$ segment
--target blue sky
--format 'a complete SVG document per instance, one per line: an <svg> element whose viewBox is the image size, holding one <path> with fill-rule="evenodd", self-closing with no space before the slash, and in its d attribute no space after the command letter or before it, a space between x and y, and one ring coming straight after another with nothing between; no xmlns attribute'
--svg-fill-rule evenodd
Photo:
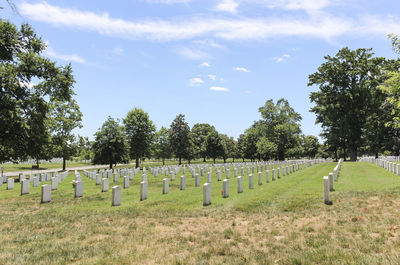
<svg viewBox="0 0 400 265"><path fill-rule="evenodd" d="M324 0L154 0L108 1L69 0L56 1L14 0L20 15L15 14L7 7L1 11L1 16L17 24L28 22L49 46L44 54L62 65L71 63L74 69L76 98L83 114L83 128L76 132L93 140L93 135L109 115L115 118L123 118L129 110L139 107L147 111L158 128L169 125L178 114L183 113L191 127L196 123L211 123L220 132L236 138L257 119L261 118L257 109L269 99L287 98L290 104L303 118L301 123L303 133L315 135L320 134L320 127L315 124L315 115L310 112L309 93L317 88L307 87L308 75L314 73L327 55L335 55L341 47L360 48L372 48L377 56L395 58L387 38L388 33L400 34L400 1L386 1L350 0L346 1Z"/></svg>

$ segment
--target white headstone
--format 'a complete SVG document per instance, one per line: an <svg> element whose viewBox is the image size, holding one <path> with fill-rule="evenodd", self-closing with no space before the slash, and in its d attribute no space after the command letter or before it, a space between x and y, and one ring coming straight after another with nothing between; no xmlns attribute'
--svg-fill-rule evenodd
<svg viewBox="0 0 400 265"><path fill-rule="evenodd" d="M180 190L185 190L186 188L186 178L185 176L181 176L180 181Z"/></svg>
<svg viewBox="0 0 400 265"><path fill-rule="evenodd" d="M52 190L57 190L58 188L58 178L52 177L51 180L51 184Z"/></svg>
<svg viewBox="0 0 400 265"><path fill-rule="evenodd" d="M84 196L83 195L83 182L81 181L76 181L75 184L75 198L80 197Z"/></svg>
<svg viewBox="0 0 400 265"><path fill-rule="evenodd" d="M129 180L129 176L125 176L123 177L124 181L124 189L130 188L129 187L130 185Z"/></svg>
<svg viewBox="0 0 400 265"><path fill-rule="evenodd" d="M163 181L163 194L167 194L169 191L169 180L168 178L164 178Z"/></svg>
<svg viewBox="0 0 400 265"><path fill-rule="evenodd" d="M242 193L243 191L243 178L242 176L238 176L237 180L238 182L237 187L237 191L238 193Z"/></svg>
<svg viewBox="0 0 400 265"><path fill-rule="evenodd" d="M148 183L143 181L140 184L140 200L142 201L147 199L148 187Z"/></svg>
<svg viewBox="0 0 400 265"><path fill-rule="evenodd" d="M258 185L262 185L262 172L258 172Z"/></svg>
<svg viewBox="0 0 400 265"><path fill-rule="evenodd" d="M200 185L200 178L199 174L195 174L195 187L199 187Z"/></svg>
<svg viewBox="0 0 400 265"><path fill-rule="evenodd" d="M102 192L107 192L109 189L109 178L103 178L102 181Z"/></svg>
<svg viewBox="0 0 400 265"><path fill-rule="evenodd" d="M210 205L211 203L211 183L205 183L203 186L203 205L206 206Z"/></svg>
<svg viewBox="0 0 400 265"><path fill-rule="evenodd" d="M249 176L249 189L254 189L254 177L251 173Z"/></svg>
<svg viewBox="0 0 400 265"><path fill-rule="evenodd" d="M29 194L30 182L29 180L25 179L24 178L21 182L21 195Z"/></svg>
<svg viewBox="0 0 400 265"><path fill-rule="evenodd" d="M7 181L7 190L11 190L14 189L14 178L8 178Z"/></svg>
<svg viewBox="0 0 400 265"><path fill-rule="evenodd" d="M112 206L120 206L121 204L121 186L113 186L112 189Z"/></svg>
<svg viewBox="0 0 400 265"><path fill-rule="evenodd" d="M41 186L41 203L46 203L51 201L52 186L48 184L46 184Z"/></svg>
<svg viewBox="0 0 400 265"><path fill-rule="evenodd" d="M39 185L39 177L37 176L33 176L32 179L32 186L34 187L38 187Z"/></svg>
<svg viewBox="0 0 400 265"><path fill-rule="evenodd" d="M329 196L329 178L328 176L324 176L323 178L324 186L324 203L330 205L331 203Z"/></svg>
<svg viewBox="0 0 400 265"><path fill-rule="evenodd" d="M229 179L224 179L223 182L223 198L225 198L229 197Z"/></svg>
<svg viewBox="0 0 400 265"><path fill-rule="evenodd" d="M96 174L95 179L96 177L95 182L96 180L96 185L101 185L101 174Z"/></svg>
<svg viewBox="0 0 400 265"><path fill-rule="evenodd" d="M333 173L329 173L329 178L328 176L329 180L329 189L330 191L334 191L333 182Z"/></svg>

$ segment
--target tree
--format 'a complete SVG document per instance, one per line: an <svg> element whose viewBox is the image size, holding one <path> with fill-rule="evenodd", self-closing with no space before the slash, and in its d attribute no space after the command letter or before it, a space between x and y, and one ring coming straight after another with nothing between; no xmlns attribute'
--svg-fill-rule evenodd
<svg viewBox="0 0 400 265"><path fill-rule="evenodd" d="M113 164L122 163L129 163L129 146L127 142L126 136L124 132L124 128L116 121L112 118L108 116L108 119L104 122L102 126L95 134L95 140L92 148L94 153L93 164L109 164L110 169L112 169Z"/></svg>
<svg viewBox="0 0 400 265"><path fill-rule="evenodd" d="M268 138L264 136L259 139L259 140L256 144L257 149L257 153L259 153L261 157L264 161L269 160L277 155L277 145L269 140L268 139Z"/></svg>
<svg viewBox="0 0 400 265"><path fill-rule="evenodd" d="M237 152L237 144L233 138L234 137L229 137L228 135L224 134L220 134L220 135L222 139L224 148L223 151L222 157L224 161L224 163L226 163L226 159L230 157L233 158L233 163Z"/></svg>
<svg viewBox="0 0 400 265"><path fill-rule="evenodd" d="M377 89L382 80L382 75L381 70L386 64L384 57L373 57L372 49L363 49L351 50L346 47L338 52L335 57L327 56L324 57L326 61L319 67L317 72L309 76L309 86L316 85L319 87L319 91L310 93L310 100L316 105L310 110L317 115L317 123L321 123L326 134L336 133L335 139L343 139L344 148L347 148L350 154L350 160L354 162L357 158L357 148L361 146L363 133L368 116L376 110L377 103L375 99L380 98L379 94L382 93Z"/></svg>
<svg viewBox="0 0 400 265"><path fill-rule="evenodd" d="M223 155L224 151L224 147L222 138L220 135L217 131L213 131L209 133L206 138L206 147L207 153L213 160L214 165L215 163L216 158Z"/></svg>
<svg viewBox="0 0 400 265"><path fill-rule="evenodd" d="M287 100L282 98L278 100L275 105L272 99L268 100L263 106L259 108L262 118L259 122L254 124L253 128L259 128L260 133L259 134L265 137L270 142L276 144L276 152L278 160L284 160L287 152L290 148L295 148L298 143L298 139L301 132L299 123L302 118L299 113L295 112L293 108L289 104Z"/></svg>
<svg viewBox="0 0 400 265"><path fill-rule="evenodd" d="M81 160L89 160L93 159L93 153L92 148L93 142L89 141L89 138L87 137L83 137L79 135L78 138L78 155Z"/></svg>
<svg viewBox="0 0 400 265"><path fill-rule="evenodd" d="M181 165L181 162L182 158L186 157L188 151L190 147L190 128L186 121L185 120L185 116L182 114L178 114L171 124L169 132L169 136L171 147L172 150L174 154L179 160L179 165Z"/></svg>
<svg viewBox="0 0 400 265"><path fill-rule="evenodd" d="M317 137L312 135L308 135L304 136L303 134L302 138L303 146L303 155L304 157L315 158L315 157L317 154L320 147L320 145L319 141Z"/></svg>
<svg viewBox="0 0 400 265"><path fill-rule="evenodd" d="M165 165L165 159L170 158L171 156L171 150L168 137L169 135L168 129L162 126L158 132L156 132L155 137L154 145L153 150L154 148L154 154L155 158L160 159L161 157L163 165Z"/></svg>
<svg viewBox="0 0 400 265"><path fill-rule="evenodd" d="M55 156L63 158L63 170L67 169L66 168L66 160L75 154L78 150L77 145L75 142L75 137L71 132L76 128L81 128L82 126L81 119L82 121L82 114L78 105L75 100L71 98L70 100L64 102L56 100L56 99L52 101L50 123L51 128L53 133L52 138L52 146L55 150Z"/></svg>
<svg viewBox="0 0 400 265"><path fill-rule="evenodd" d="M196 149L196 153L201 157L203 158L203 162L206 162L207 152L206 143L206 139L209 133L213 131L215 131L215 127L210 125L211 124L203 123L198 123L193 126L191 131L193 136L193 142Z"/></svg>
<svg viewBox="0 0 400 265"><path fill-rule="evenodd" d="M256 159L259 155L257 151L257 143L260 137L260 132L258 127L259 123L256 122L254 125L245 131L244 138L242 142L242 147L243 157L246 158L250 159L252 161Z"/></svg>
<svg viewBox="0 0 400 265"><path fill-rule="evenodd" d="M136 167L139 167L139 159L146 156L150 156L151 145L154 138L154 134L156 129L149 117L148 113L139 108L135 108L129 112L126 117L123 121L125 126L126 133L130 147L130 157L136 160Z"/></svg>
<svg viewBox="0 0 400 265"><path fill-rule="evenodd" d="M39 38L28 24L22 24L19 30L11 23L0 19L0 134L0 161L14 160L24 158L28 155L38 158L44 156L49 142L49 132L46 127L46 120L48 113L48 98L54 98L61 101L68 101L73 93L71 84L73 80L71 66L60 67L40 54L46 47L43 41Z"/></svg>

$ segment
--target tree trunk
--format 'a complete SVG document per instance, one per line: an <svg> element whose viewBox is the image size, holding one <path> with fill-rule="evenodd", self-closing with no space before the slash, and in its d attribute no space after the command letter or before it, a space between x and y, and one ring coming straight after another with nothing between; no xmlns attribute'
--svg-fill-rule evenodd
<svg viewBox="0 0 400 265"><path fill-rule="evenodd" d="M37 167L38 170L39 168L39 159L36 159Z"/></svg>
<svg viewBox="0 0 400 265"><path fill-rule="evenodd" d="M206 162L206 156L203 156L203 162Z"/></svg>
<svg viewBox="0 0 400 265"><path fill-rule="evenodd" d="M334 153L335 155L335 160L337 163L338 159L338 149L336 148Z"/></svg>
<svg viewBox="0 0 400 265"><path fill-rule="evenodd" d="M235 157L233 157L233 163L235 163Z"/></svg>
<svg viewBox="0 0 400 265"><path fill-rule="evenodd" d="M378 152L375 152L375 158L377 159L379 156Z"/></svg>
<svg viewBox="0 0 400 265"><path fill-rule="evenodd" d="M113 165L112 161L111 163L110 161L109 168L110 169L112 169Z"/></svg>
<svg viewBox="0 0 400 265"><path fill-rule="evenodd" d="M223 161L224 159L224 163L226 163L226 158L224 156Z"/></svg>
<svg viewBox="0 0 400 265"><path fill-rule="evenodd" d="M165 158L162 158L162 162L164 166L165 164Z"/></svg>
<svg viewBox="0 0 400 265"><path fill-rule="evenodd" d="M64 156L63 158L63 171L67 170L66 169L66 160Z"/></svg>
<svg viewBox="0 0 400 265"><path fill-rule="evenodd" d="M346 161L347 160L347 156L346 147L343 147L344 155L344 161Z"/></svg>
<svg viewBox="0 0 400 265"><path fill-rule="evenodd" d="M136 168L140 167L139 166L139 158L140 157L136 156Z"/></svg>
<svg viewBox="0 0 400 265"><path fill-rule="evenodd" d="M215 162L216 158L213 158L213 164L215 164Z"/></svg>
<svg viewBox="0 0 400 265"><path fill-rule="evenodd" d="M179 165L181 165L181 157L179 157Z"/></svg>
<svg viewBox="0 0 400 265"><path fill-rule="evenodd" d="M357 159L357 147L355 146L349 146L350 160L351 161L356 161Z"/></svg>

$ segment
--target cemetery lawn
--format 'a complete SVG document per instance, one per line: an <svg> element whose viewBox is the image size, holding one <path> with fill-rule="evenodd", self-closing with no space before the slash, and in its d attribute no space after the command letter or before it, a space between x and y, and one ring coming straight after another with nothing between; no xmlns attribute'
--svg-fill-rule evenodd
<svg viewBox="0 0 400 265"><path fill-rule="evenodd" d="M148 176L149 186L148 200L139 202L139 175L135 178L129 189L122 189L122 206L111 208L111 190L102 194L100 187L82 174L85 195L75 200L72 186L73 172L60 184L58 191L53 191L51 203L40 204L40 187L31 188L31 194L20 196L20 184L16 182L14 190L6 191L4 183L0 188L0 264L306 264L400 264L400 178L372 164L345 162L331 194L332 205L323 205L323 184L322 177L332 171L336 163L327 163L309 167L270 183L265 183L265 175L262 186L257 186L257 175L255 174L254 190L248 190L248 176L244 176L244 193L236 194L237 182L231 172L230 187L230 198L221 197L222 182L217 182L214 172L212 184L212 206L202 207L202 188L194 188L194 180L187 171L186 191L179 191L179 174L174 182L170 182L170 194L162 195L162 177ZM203 176L200 183L206 182Z"/></svg>

